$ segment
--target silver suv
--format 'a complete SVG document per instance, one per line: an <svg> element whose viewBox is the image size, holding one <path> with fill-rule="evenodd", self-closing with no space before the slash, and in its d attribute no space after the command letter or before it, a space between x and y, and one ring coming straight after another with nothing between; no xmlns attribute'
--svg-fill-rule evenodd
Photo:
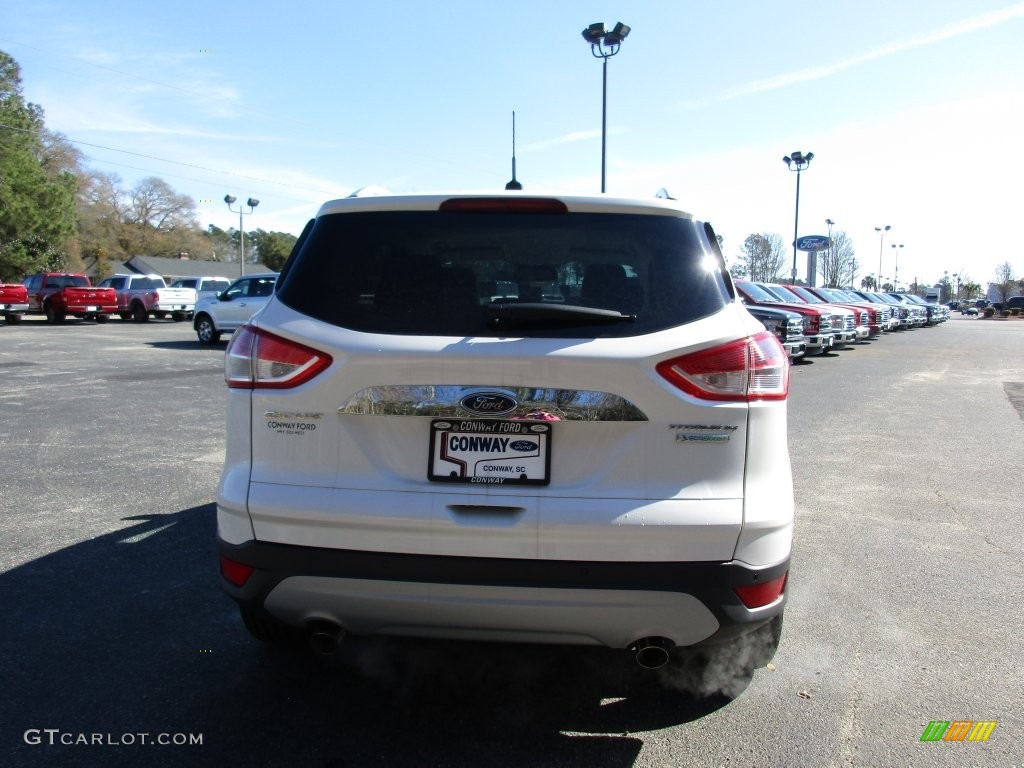
<svg viewBox="0 0 1024 768"><path fill-rule="evenodd" d="M277 273L258 273L245 276L236 280L221 292L200 299L196 304L193 325L200 343L211 344L218 342L222 333L234 331L245 323L270 300L278 277Z"/></svg>
<svg viewBox="0 0 1024 768"><path fill-rule="evenodd" d="M301 236L265 309L233 336L226 353L228 448L216 506L222 581L252 635L272 643L307 636L315 649L329 653L345 635L393 635L630 648L641 666L655 667L687 657L682 647L713 644L753 632L772 652L779 639L792 540L793 498L787 436L789 362L778 340L739 303L711 228L664 201L582 197L528 197L512 195L350 198L326 203Z"/></svg>

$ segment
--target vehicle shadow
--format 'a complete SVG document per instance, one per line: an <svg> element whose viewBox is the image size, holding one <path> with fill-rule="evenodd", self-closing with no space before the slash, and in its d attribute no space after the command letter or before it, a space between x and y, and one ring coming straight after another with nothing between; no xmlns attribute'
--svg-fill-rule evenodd
<svg viewBox="0 0 1024 768"><path fill-rule="evenodd" d="M0 595L7 619L0 645L2 744L14 746L4 765L51 765L70 759L106 765L193 765L222 764L354 766L493 765L633 765L644 741L636 733L688 723L727 705L732 699L721 693L706 697L658 684L617 650L365 638L349 640L332 658L269 649L248 637L230 600L220 590L216 568L214 507L209 504L173 513L128 517L125 529L81 542L0 573ZM26 730L49 728L72 734L201 734L202 745L147 747L138 744L107 749L27 743Z"/></svg>
<svg viewBox="0 0 1024 768"><path fill-rule="evenodd" d="M173 351L194 351L224 352L227 345L227 337L217 343L209 344L201 344L194 336L193 339L168 341L147 341L146 346L156 349L161 349Z"/></svg>

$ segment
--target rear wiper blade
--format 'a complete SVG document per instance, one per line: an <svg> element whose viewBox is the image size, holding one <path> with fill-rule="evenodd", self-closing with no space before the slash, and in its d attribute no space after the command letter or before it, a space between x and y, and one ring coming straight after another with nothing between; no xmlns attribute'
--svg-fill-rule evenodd
<svg viewBox="0 0 1024 768"><path fill-rule="evenodd" d="M494 303L486 306L486 317L488 326L494 330L530 327L542 327L556 325L604 324L619 322L634 322L637 315L629 315L613 310L581 306L549 303Z"/></svg>

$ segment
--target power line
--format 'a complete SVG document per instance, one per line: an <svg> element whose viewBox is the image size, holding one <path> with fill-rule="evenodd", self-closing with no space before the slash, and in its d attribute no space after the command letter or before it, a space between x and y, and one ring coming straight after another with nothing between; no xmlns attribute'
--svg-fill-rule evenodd
<svg viewBox="0 0 1024 768"><path fill-rule="evenodd" d="M61 57L91 67L112 72L124 77L131 78L209 100L209 94L141 76L135 73L127 72L89 61L6 38L0 38L0 42L23 46L43 54ZM411 153L400 147L392 147L375 144L364 139L357 139L355 143L384 150L394 155L402 155L421 161L428 159L440 165L453 167L497 177L498 173L469 165L435 157L431 158L419 153ZM304 189L324 194L337 194L320 190L314 190L222 171L213 171L232 176L288 186L294 189ZM317 123L288 114L283 115L275 114L276 119L282 119L294 125L311 126ZM140 156L172 163L178 162L145 155ZM125 151L104 147L99 147L113 151ZM206 170L213 170L195 166L191 166Z"/></svg>
<svg viewBox="0 0 1024 768"><path fill-rule="evenodd" d="M336 191L323 190L297 186L277 181L237 173L209 167L116 148L69 138L65 135L60 134L63 139L73 144L91 147L124 154L210 172L232 177L294 189L325 194L337 194ZM32 130L0 123L0 128L4 128L25 133L33 133Z"/></svg>
<svg viewBox="0 0 1024 768"><path fill-rule="evenodd" d="M137 79L141 81L208 99L209 94L144 77L135 73L126 72L110 67L52 51L18 41L0 37L1 42L22 46L45 54L58 56L85 65L115 73L125 77Z"/></svg>

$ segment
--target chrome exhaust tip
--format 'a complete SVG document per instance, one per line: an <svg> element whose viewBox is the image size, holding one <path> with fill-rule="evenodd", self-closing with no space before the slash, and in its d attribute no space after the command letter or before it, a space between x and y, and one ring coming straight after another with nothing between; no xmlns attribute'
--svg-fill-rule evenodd
<svg viewBox="0 0 1024 768"><path fill-rule="evenodd" d="M314 653L323 656L329 656L335 654L344 638L346 633L340 626L328 621L319 620L309 623L308 628L309 633L308 640L310 647Z"/></svg>
<svg viewBox="0 0 1024 768"><path fill-rule="evenodd" d="M662 668L669 662L671 649L675 646L672 641L663 637L650 637L641 639L631 644L630 649L638 665L642 668L652 670Z"/></svg>

